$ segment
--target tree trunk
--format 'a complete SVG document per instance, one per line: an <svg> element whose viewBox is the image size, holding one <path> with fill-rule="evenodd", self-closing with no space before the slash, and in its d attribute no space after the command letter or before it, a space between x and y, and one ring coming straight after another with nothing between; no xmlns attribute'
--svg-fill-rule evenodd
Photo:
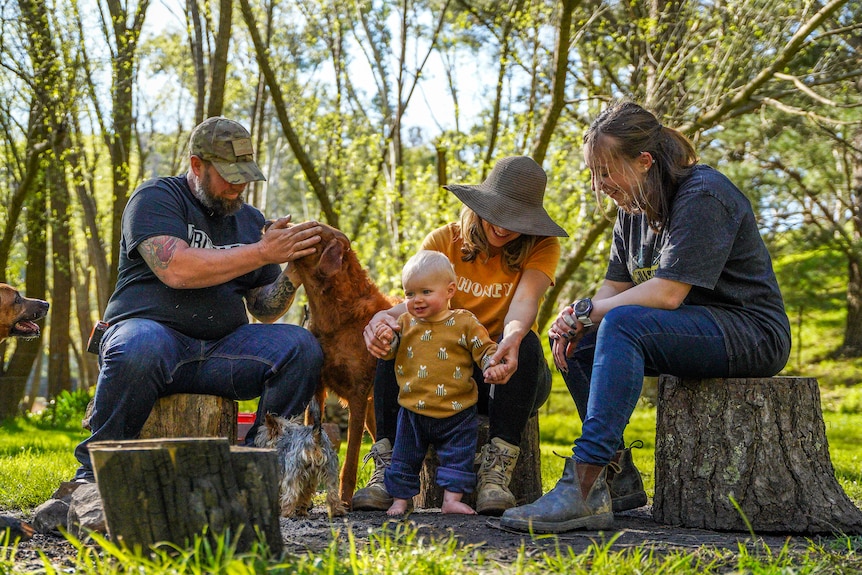
<svg viewBox="0 0 862 575"><path fill-rule="evenodd" d="M551 103L544 117L531 155L538 164L543 164L549 146L561 114L566 105L565 92L568 73L569 54L571 39L572 16L575 8L580 2L576 0L562 0L561 5L560 19L557 28L557 37L554 54L554 73L552 78Z"/></svg>
<svg viewBox="0 0 862 575"><path fill-rule="evenodd" d="M209 96L207 108L207 117L220 116L223 112L227 62L232 29L232 0L219 0L219 24L215 44L215 49L210 63L211 73Z"/></svg>
<svg viewBox="0 0 862 575"><path fill-rule="evenodd" d="M538 414L534 414L528 421L523 432L520 447L521 452L512 474L512 479L509 486L519 506L533 502L542 495L541 462L539 442ZM420 473L421 489L420 493L414 497L414 505L418 508L440 508L443 500L443 489L436 484L436 473L439 462L432 446L429 450ZM479 416L479 429L476 452L478 457L482 448L489 440L489 424L487 416ZM476 495L475 491L464 495L462 500L469 505L475 507ZM474 467L478 471L479 465Z"/></svg>
<svg viewBox="0 0 862 575"><path fill-rule="evenodd" d="M186 0L186 9L190 50L194 64L195 88L196 86L194 120L195 126L204 120L204 115L206 95L206 74L204 55L203 27L197 0Z"/></svg>
<svg viewBox="0 0 862 575"><path fill-rule="evenodd" d="M96 385L99 371L97 355L86 351L87 342L94 323L90 313L90 306L89 302L91 279L90 269L81 262L75 253L73 259L75 273L73 277L75 282L74 288L75 304L75 310L78 329L78 340L82 343L77 351L76 356L79 368L79 382L78 389L88 389Z"/></svg>
<svg viewBox="0 0 862 575"><path fill-rule="evenodd" d="M128 201L130 190L130 164L132 133L135 125L134 108L134 95L137 45L150 0L141 0L133 8L118 0L106 0L110 16L102 23L107 35L112 30L115 44L112 61L112 132L105 131L104 138L111 157L113 194L111 232L110 242L112 247L109 284L111 289L116 285L122 232L122 214Z"/></svg>
<svg viewBox="0 0 862 575"><path fill-rule="evenodd" d="M34 194L28 198L26 214L27 229L31 231L27 237L27 255L25 289L25 296L46 299L47 285L46 273L47 253L46 231L47 227L47 199L45 194ZM0 380L0 420L18 415L18 404L23 397L29 376L43 345L42 338L31 340L17 340L15 350ZM35 179L37 186L42 185L43 176Z"/></svg>
<svg viewBox="0 0 862 575"><path fill-rule="evenodd" d="M259 528L272 552L277 555L282 549L278 510L278 468L276 451L233 447L224 439L175 439L171 440L141 440L122 442L98 442L91 445L90 450L110 536L115 541L130 547L137 545L146 548L158 542L170 542L187 548L198 535L216 536L228 531L241 553L250 550L256 538L255 527Z"/></svg>
<svg viewBox="0 0 862 575"><path fill-rule="evenodd" d="M855 253L849 259L848 266L847 311L843 344L841 350L842 355L846 357L862 357L862 249L859 253Z"/></svg>
<svg viewBox="0 0 862 575"><path fill-rule="evenodd" d="M56 398L62 391L71 391L70 354L70 339L72 288L72 270L69 221L69 193L63 169L56 169L62 166L63 144L67 140L62 133L55 133L54 159L48 170L50 189L52 267L52 282L50 318L48 369L48 399Z"/></svg>
<svg viewBox="0 0 862 575"><path fill-rule="evenodd" d="M653 512L656 520L663 523L715 530L798 533L862 533L862 512L853 505L836 480L830 458L816 379L783 377L766 378L689 380L664 375L660 377L657 422L655 493Z"/></svg>
<svg viewBox="0 0 862 575"><path fill-rule="evenodd" d="M238 406L236 401L212 395L192 394L174 394L159 398L149 416L139 436L141 439L162 438L217 437L227 438L231 444L235 444L237 439L237 418Z"/></svg>

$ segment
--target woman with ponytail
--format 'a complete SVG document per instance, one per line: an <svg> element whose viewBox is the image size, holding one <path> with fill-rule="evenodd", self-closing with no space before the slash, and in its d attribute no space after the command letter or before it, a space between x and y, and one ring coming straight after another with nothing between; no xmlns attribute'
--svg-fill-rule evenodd
<svg viewBox="0 0 862 575"><path fill-rule="evenodd" d="M615 102L596 118L584 137L584 156L591 173L591 186L600 202L604 193L619 207L605 279L593 298L582 298L563 308L549 331L555 365L561 370L583 421L582 432L555 488L534 503L505 511L501 521L506 528L540 532L559 532L577 529L607 529L613 524L613 512L647 503L643 488L621 436L637 403L645 375L669 374L687 378L773 376L784 367L790 352L790 327L769 254L760 235L750 202L725 175L699 162L692 143L677 130L663 126L653 114L633 102Z"/></svg>

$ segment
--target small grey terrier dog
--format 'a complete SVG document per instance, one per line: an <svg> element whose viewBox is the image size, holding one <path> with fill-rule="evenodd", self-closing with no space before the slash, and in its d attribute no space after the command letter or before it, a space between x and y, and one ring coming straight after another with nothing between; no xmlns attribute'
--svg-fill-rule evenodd
<svg viewBox="0 0 862 575"><path fill-rule="evenodd" d="M347 511L339 496L339 459L327 434L322 431L320 408L316 400L312 399L307 410L311 425L304 425L302 415L289 419L268 413L263 424L259 428L254 442L257 447L275 448L281 473L280 495L281 515L285 517L307 516L313 505L312 499L319 486L323 485L326 491L326 502L330 516L343 516Z"/></svg>

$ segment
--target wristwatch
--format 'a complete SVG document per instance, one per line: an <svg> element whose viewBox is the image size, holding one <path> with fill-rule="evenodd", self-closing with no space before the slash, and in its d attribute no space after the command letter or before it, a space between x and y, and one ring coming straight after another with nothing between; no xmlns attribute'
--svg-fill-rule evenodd
<svg viewBox="0 0 862 575"><path fill-rule="evenodd" d="M593 325L593 323L589 317L593 309L593 305L590 298L583 298L575 301L572 305L573 311L576 318L585 327L589 327Z"/></svg>

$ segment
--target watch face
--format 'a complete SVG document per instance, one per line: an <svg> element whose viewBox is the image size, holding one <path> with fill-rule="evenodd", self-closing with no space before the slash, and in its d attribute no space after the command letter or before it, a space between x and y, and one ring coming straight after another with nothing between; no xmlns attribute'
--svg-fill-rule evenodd
<svg viewBox="0 0 862 575"><path fill-rule="evenodd" d="M588 313L590 309L591 305L590 300L577 300L574 305L574 311L576 315L582 315Z"/></svg>

